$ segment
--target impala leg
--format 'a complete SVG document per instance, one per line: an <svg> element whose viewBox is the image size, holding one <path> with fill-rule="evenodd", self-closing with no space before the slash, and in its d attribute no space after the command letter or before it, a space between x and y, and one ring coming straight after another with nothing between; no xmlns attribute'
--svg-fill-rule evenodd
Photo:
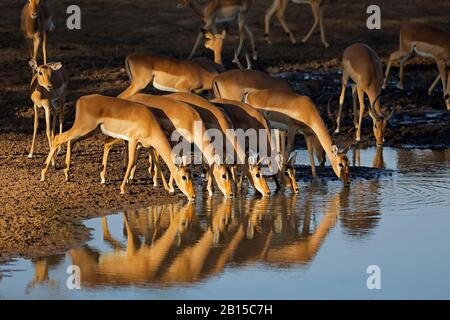
<svg viewBox="0 0 450 320"><path fill-rule="evenodd" d="M307 42L319 24L320 14L318 5L314 4L311 4L311 7L314 19L314 22L310 30L307 35L303 38L302 42L305 43Z"/></svg>
<svg viewBox="0 0 450 320"><path fill-rule="evenodd" d="M407 54L407 55L400 59L400 68L399 79L400 77L399 83L397 87L402 90L404 89L404 65L409 58L411 57L412 53L413 52L411 52Z"/></svg>
<svg viewBox="0 0 450 320"><path fill-rule="evenodd" d="M66 183L67 182L70 180L70 168L71 160L72 146L72 142L70 139L67 144L66 151L66 162L65 160L66 167L64 171Z"/></svg>
<svg viewBox="0 0 450 320"><path fill-rule="evenodd" d="M288 4L288 1L284 0L285 1L282 0L279 5L277 9L276 16L287 36L290 40L292 44L296 44L296 40L291 31L285 19L285 12L287 8Z"/></svg>
<svg viewBox="0 0 450 320"><path fill-rule="evenodd" d="M256 47L253 33L250 28L246 25L245 24L244 28L247 36L250 42L250 44L252 48L253 60L257 60L258 53ZM248 56L246 52L247 65L250 66L249 68L251 69L251 63L249 63Z"/></svg>
<svg viewBox="0 0 450 320"><path fill-rule="evenodd" d="M328 42L326 40L325 32L324 28L323 19L324 9L325 7L323 6L321 7L319 7L319 24L321 37L321 41L325 47L326 48L328 48L330 46Z"/></svg>
<svg viewBox="0 0 450 320"><path fill-rule="evenodd" d="M64 117L65 107L65 93L61 98L61 99L59 107L59 134L62 134L63 128ZM59 149L58 148L58 153L59 153L61 149L61 145Z"/></svg>
<svg viewBox="0 0 450 320"><path fill-rule="evenodd" d="M48 143L51 150L52 144L52 139L53 137L51 123L51 107L47 105L45 105L44 108L45 112L46 128L46 134L48 142ZM56 165L55 164L55 161L53 157L52 159L52 166Z"/></svg>
<svg viewBox="0 0 450 320"><path fill-rule="evenodd" d="M33 53L32 57L36 62L37 64L37 58L38 50L41 44L41 39L39 35L33 37Z"/></svg>
<svg viewBox="0 0 450 320"><path fill-rule="evenodd" d="M310 136L305 135L305 140L309 157L310 159L311 168L313 177L316 178L317 176L315 163L314 154L313 150L314 152L312 141L312 137Z"/></svg>
<svg viewBox="0 0 450 320"><path fill-rule="evenodd" d="M101 184L105 184L106 182L107 160L108 161L109 154L111 150L114 145L120 143L121 139L111 138L107 138L104 144L104 148L102 164L102 170L100 174L101 180Z"/></svg>
<svg viewBox="0 0 450 320"><path fill-rule="evenodd" d="M384 82L382 88L385 89L387 84L388 79L392 65L395 61L399 60L403 57L407 55L408 53L402 50L400 50L393 52L389 57L386 69Z"/></svg>
<svg viewBox="0 0 450 320"><path fill-rule="evenodd" d="M214 188L212 174L211 175L212 168L208 168L206 175L207 183L207 188L208 194L211 198L212 197L214 192Z"/></svg>
<svg viewBox="0 0 450 320"><path fill-rule="evenodd" d="M441 81L441 76L442 75L438 74L432 85L430 87L428 91L428 93L431 97L432 93L439 82L440 79ZM445 95L445 90L443 90L444 92Z"/></svg>
<svg viewBox="0 0 450 320"><path fill-rule="evenodd" d="M278 5L280 0L275 0L272 4L267 10L265 16L265 39L270 46L272 43L270 40L270 22L273 16L277 10Z"/></svg>
<svg viewBox="0 0 450 320"><path fill-rule="evenodd" d="M447 90L446 89L446 80L447 76L446 67L446 63L442 61L438 61L437 64L439 72L439 75L442 82L443 92L444 99L445 99Z"/></svg>
<svg viewBox="0 0 450 320"><path fill-rule="evenodd" d="M236 57L239 57L240 53L241 53L245 38L245 19L243 15L241 14L240 13L238 21L239 35L239 40L238 47L236 51Z"/></svg>
<svg viewBox="0 0 450 320"><path fill-rule="evenodd" d="M125 188L131 172L132 168L134 164L136 151L137 145L137 141L135 140L130 140L128 144L128 157L129 159L125 175L120 188L121 194L125 194Z"/></svg>
<svg viewBox="0 0 450 320"><path fill-rule="evenodd" d="M340 132L340 127L342 114L342 110L345 99L345 93L348 81L348 75L344 68L342 82L341 92L339 100L339 108L337 117L336 121L337 127L334 133L337 134Z"/></svg>
<svg viewBox="0 0 450 320"><path fill-rule="evenodd" d="M357 120L358 118L358 98L357 89L356 85L353 85L352 88L353 107L353 121L355 129L358 129L359 124Z"/></svg>
<svg viewBox="0 0 450 320"><path fill-rule="evenodd" d="M29 53L30 58L33 58L33 52L34 54L33 48L34 48L32 39L26 38L26 42ZM33 72L35 72L34 70L33 68Z"/></svg>
<svg viewBox="0 0 450 320"><path fill-rule="evenodd" d="M356 141L359 142L360 142L361 138L361 130L362 122L364 114L365 107L364 100L364 91L360 88L358 86L357 90L359 101L360 108L359 111L359 115L358 126L356 134Z"/></svg>
<svg viewBox="0 0 450 320"><path fill-rule="evenodd" d="M28 154L28 158L32 158L33 156L35 146L35 142L38 128L39 123L38 118L38 108L36 104L34 104L34 122L33 135L32 142L29 155Z"/></svg>
<svg viewBox="0 0 450 320"><path fill-rule="evenodd" d="M135 174L136 172L138 159L141 147L138 144L137 149L137 150L135 154L134 165L131 171L129 180L134 180Z"/></svg>

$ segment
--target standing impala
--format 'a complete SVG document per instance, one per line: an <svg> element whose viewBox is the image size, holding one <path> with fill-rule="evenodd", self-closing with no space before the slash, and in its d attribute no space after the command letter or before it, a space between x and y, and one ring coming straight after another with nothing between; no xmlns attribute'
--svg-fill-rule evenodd
<svg viewBox="0 0 450 320"><path fill-rule="evenodd" d="M178 60L173 58L147 54L132 54L126 57L125 64L131 83L129 88L119 95L120 98L128 98L145 88L151 83L156 89L168 92L191 92L200 93L212 89L212 82L214 78L218 73L212 70L208 70L200 63L193 61L186 61Z"/></svg>
<svg viewBox="0 0 450 320"><path fill-rule="evenodd" d="M86 137L100 128L103 133L110 137L123 139L129 142L129 160L124 179L120 187L121 193L125 193L125 187L135 160L136 147L139 143L146 148L154 148L164 160L181 191L191 200L195 200L195 191L189 170L184 167L175 165L170 145L158 122L148 107L141 104L121 99L99 95L82 96L77 102L75 120L71 129L55 137L52 142L52 146L44 168L41 173L41 181L44 181L51 162L59 146L67 142L66 166L65 173L67 181L69 177L71 152L71 143Z"/></svg>
<svg viewBox="0 0 450 320"><path fill-rule="evenodd" d="M308 148L311 163L314 162L311 145L312 141L312 136L316 136L325 151L335 173L343 182L346 186L350 184L349 171L349 160L345 154L347 150L339 152L338 147L333 144L330 136L317 108L309 97L301 96L291 92L276 90L260 90L249 94L247 100L249 104L264 112L272 125L282 126L286 127L288 134L288 138L287 155L292 151L295 136L299 131L304 135Z"/></svg>
<svg viewBox="0 0 450 320"><path fill-rule="evenodd" d="M213 0L209 1L205 4L203 4L198 0L178 0L178 7L181 8L186 7L188 4L198 16L203 20L204 24L203 28L217 33L216 24L237 20L239 29L239 42L237 52L238 57L243 46L244 41L248 36L252 49L253 55L253 59L257 60L257 53L253 33L247 25L247 16L252 4L252 0ZM195 53L202 37L202 33L199 31L194 46L188 58L191 59Z"/></svg>
<svg viewBox="0 0 450 320"><path fill-rule="evenodd" d="M22 9L21 20L21 30L26 40L29 53L31 58L37 61L38 51L42 43L42 51L44 64L47 64L47 50L46 52L47 36L48 32L53 30L54 26L49 6L46 0L29 0Z"/></svg>
<svg viewBox="0 0 450 320"><path fill-rule="evenodd" d="M438 77L429 90L430 96L440 78L443 86L444 99L446 99L447 110L450 110L450 71L447 75L447 67L450 63L450 33L434 27L422 24L414 23L403 25L400 31L400 48L391 54L388 61L383 87L386 86L391 67L393 62L400 60L400 81L397 88L403 89L403 85L404 65L414 52L423 57L430 57L436 60L439 73Z"/></svg>
<svg viewBox="0 0 450 320"><path fill-rule="evenodd" d="M51 140L55 134L56 120L57 111L59 111L60 134L62 133L66 88L68 84L68 78L61 62L50 63L39 66L36 64L36 60L30 59L29 63L34 72L35 73L31 82L31 99L34 105L34 127L31 148L28 157L32 159L34 151L36 136L39 122L38 117L38 108L44 108L45 112L46 126L46 133L49 145L51 148ZM52 126L50 125L52 112L53 116Z"/></svg>
<svg viewBox="0 0 450 320"><path fill-rule="evenodd" d="M267 42L271 45L270 36L270 21L275 13L286 34L290 39L293 44L295 44L296 40L289 28L289 27L285 19L285 13L288 5L290 1L294 3L303 4L310 4L314 19L314 23L307 35L303 38L302 42L305 43L308 41L315 29L319 26L321 35L321 40L324 46L328 49L329 44L326 40L323 22L323 17L324 9L329 0L274 0L272 4L267 10L265 16L265 37Z"/></svg>
<svg viewBox="0 0 450 320"><path fill-rule="evenodd" d="M142 94L138 94L129 98L130 101L141 103L150 109L158 121L165 134L170 137L174 131L178 131L189 143L194 144L199 148L210 167L210 171L215 179L219 188L226 198L232 198L231 173L228 167L217 160L215 150L208 148L211 137L207 136L207 130L199 113L193 108L189 104L166 97ZM105 146L103 160L103 169L101 174L102 182L105 181L107 162L109 152L114 144L119 143L122 139L118 138L108 142ZM212 179L208 184L208 192L211 197L213 193ZM199 123L201 131L196 133L195 128ZM173 192L172 183L173 175L171 177L169 185ZM157 167L155 175L158 175L159 169Z"/></svg>
<svg viewBox="0 0 450 320"><path fill-rule="evenodd" d="M345 92L350 77L355 83L353 90L354 100L355 104L357 94L359 102L359 118L356 123L357 109L354 103L354 124L357 130L355 138L358 143L361 139L361 128L363 117L365 112L364 95L368 95L370 104L369 109L369 113L373 121L373 131L376 141L377 146L383 145L385 129L393 111L388 114L382 111L380 105L380 98L383 80L382 63L375 51L365 44L357 43L347 48L344 52L343 59L342 87L339 102L339 109L337 119L337 128L335 132L339 134L342 110L345 98Z"/></svg>

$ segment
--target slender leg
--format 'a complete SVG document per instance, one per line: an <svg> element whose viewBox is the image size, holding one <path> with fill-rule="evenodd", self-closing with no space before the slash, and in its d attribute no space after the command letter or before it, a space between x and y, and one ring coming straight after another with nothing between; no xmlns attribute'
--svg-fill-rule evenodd
<svg viewBox="0 0 450 320"><path fill-rule="evenodd" d="M72 142L70 139L67 144L66 157L66 167L64 171L66 183L67 182L70 180L70 170L71 158L72 146Z"/></svg>
<svg viewBox="0 0 450 320"><path fill-rule="evenodd" d="M26 38L27 47L28 49L30 58L33 58L33 48L34 48L32 39ZM34 70L33 71L34 73Z"/></svg>
<svg viewBox="0 0 450 320"><path fill-rule="evenodd" d="M319 23L320 14L318 5L311 4L312 14L313 12L314 21L313 25L307 35L303 38L302 42L305 43L307 42L317 27Z"/></svg>
<svg viewBox="0 0 450 320"><path fill-rule="evenodd" d="M130 140L128 144L128 157L129 159L125 175L120 188L121 192L121 194L125 194L125 190L126 184L129 178L133 165L134 165L137 142L136 140Z"/></svg>
<svg viewBox="0 0 450 320"><path fill-rule="evenodd" d="M360 107L359 112L359 118L358 127L356 135L356 141L359 142L360 142L361 138L361 127L365 109L364 100L364 91L360 88L358 87L357 89Z"/></svg>
<svg viewBox="0 0 450 320"><path fill-rule="evenodd" d="M358 100L357 89L356 85L353 85L352 88L353 107L353 121L355 129L358 129L358 126L359 124L357 120L358 118Z"/></svg>
<svg viewBox="0 0 450 320"><path fill-rule="evenodd" d="M254 37L253 33L250 28L246 25L244 25L244 28L248 39L249 39L252 50L253 58L253 60L257 61L257 55L258 55L254 39ZM249 64L248 60L248 56L246 52L247 64Z"/></svg>
<svg viewBox="0 0 450 320"><path fill-rule="evenodd" d="M41 44L41 40L40 36L35 36L33 39L33 54L32 58L37 62L37 58L38 50Z"/></svg>
<svg viewBox="0 0 450 320"><path fill-rule="evenodd" d="M321 41L325 47L326 48L328 48L330 46L326 39L324 28L323 19L324 9L325 7L323 6L321 7L319 7L319 24L321 37Z"/></svg>
<svg viewBox="0 0 450 320"><path fill-rule="evenodd" d="M244 15L240 14L239 17L238 21L239 33L239 40L238 47L236 51L236 56L239 57L241 51L246 37L245 32L245 20Z"/></svg>
<svg viewBox="0 0 450 320"><path fill-rule="evenodd" d="M141 148L138 144L137 148L137 152L136 150L135 156L134 165L131 171L129 180L134 180L135 175L137 167L137 164Z"/></svg>
<svg viewBox="0 0 450 320"><path fill-rule="evenodd" d="M342 80L341 95L340 93L339 104L339 108L337 117L336 121L337 125L337 127L334 133L337 134L340 132L340 126L341 122L342 110L345 99L345 93L348 81L348 75L344 68Z"/></svg>
<svg viewBox="0 0 450 320"><path fill-rule="evenodd" d="M412 53L413 52L411 52L407 54L407 55L400 59L400 73L399 78L400 78L399 82L397 86L398 88L403 90L404 88L404 65L409 58L411 57Z"/></svg>
<svg viewBox="0 0 450 320"><path fill-rule="evenodd" d="M111 150L114 145L120 143L121 139L111 138L107 138L104 144L104 148L102 164L102 170L100 174L101 180L101 184L105 184L106 183L106 179L107 163L109 154Z"/></svg>
<svg viewBox="0 0 450 320"><path fill-rule="evenodd" d="M211 172L212 168L209 168L206 174L207 182L207 188L208 194L211 198L213 196L214 190L213 180Z"/></svg>
<svg viewBox="0 0 450 320"><path fill-rule="evenodd" d="M34 122L33 135L31 147L30 152L28 156L28 158L32 158L33 156L35 146L35 142L38 128L39 123L38 118L38 108L36 104L34 104Z"/></svg>
<svg viewBox="0 0 450 320"><path fill-rule="evenodd" d="M310 159L311 168L313 177L317 177L315 162L314 156L314 152L312 141L312 137L310 136L305 135L305 140L309 157Z"/></svg>
<svg viewBox="0 0 450 320"><path fill-rule="evenodd" d="M446 67L446 63L443 61L438 61L437 64L440 76L440 78L442 82L444 99L445 99L446 93L447 92L446 87L446 80L447 76Z"/></svg>
<svg viewBox="0 0 450 320"><path fill-rule="evenodd" d="M276 16L286 34L289 38L293 45L294 44L296 43L296 40L291 31L285 19L285 13L287 8L288 2L289 1L281 1L279 7L278 5Z"/></svg>
<svg viewBox="0 0 450 320"><path fill-rule="evenodd" d="M431 86L428 91L428 93L431 97L432 93L439 82L440 79L441 81L441 76L439 73L435 80ZM445 90L444 93L445 95Z"/></svg>
<svg viewBox="0 0 450 320"><path fill-rule="evenodd" d="M279 7L280 0L274 0L274 1L271 6L270 6L266 12L265 17L265 38L268 44L271 45L272 43L270 40L270 22L273 16L277 10L278 5Z"/></svg>
<svg viewBox="0 0 450 320"><path fill-rule="evenodd" d="M386 69L384 82L382 88L385 89L387 84L388 79L392 65L394 62L400 59L408 54L408 53L402 50L400 50L393 52L390 56L387 64L387 68Z"/></svg>

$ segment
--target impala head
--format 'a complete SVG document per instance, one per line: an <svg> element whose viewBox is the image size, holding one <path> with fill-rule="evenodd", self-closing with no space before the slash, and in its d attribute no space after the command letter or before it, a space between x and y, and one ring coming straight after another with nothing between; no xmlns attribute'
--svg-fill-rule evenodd
<svg viewBox="0 0 450 320"><path fill-rule="evenodd" d="M265 177L263 176L261 168L263 160L263 158L262 158L258 161L257 162L257 157L251 156L248 157L248 162L249 166L248 167L249 173L252 179L254 187L258 192L262 194L263 197L268 196L272 193L271 192L269 188Z"/></svg>
<svg viewBox="0 0 450 320"><path fill-rule="evenodd" d="M217 154L212 165L212 172L216 182L219 189L223 194L225 198L233 198L232 179L231 172L229 167L223 163Z"/></svg>
<svg viewBox="0 0 450 320"><path fill-rule="evenodd" d="M29 10L30 8L29 12L32 19L36 19L38 15L38 12L40 4L44 1L42 0L28 0Z"/></svg>
<svg viewBox="0 0 450 320"><path fill-rule="evenodd" d="M189 6L190 0L178 0L177 7L177 8L181 9L179 8L183 8L187 6L188 4Z"/></svg>
<svg viewBox="0 0 450 320"><path fill-rule="evenodd" d="M218 34L214 34L209 31L210 30L202 29L202 32L204 36L205 40L205 47L215 52L222 52L223 42L226 37L227 33L227 30L225 29L220 33Z"/></svg>
<svg viewBox="0 0 450 320"><path fill-rule="evenodd" d="M375 104L379 97L378 97L374 104L371 105L369 109L369 113L373 121L373 131L377 146L381 146L383 145L385 140L384 138L385 132L388 122L392 116L393 114L393 107L391 111L384 110L386 111L381 111L381 114L377 112L375 108Z"/></svg>
<svg viewBox="0 0 450 320"><path fill-rule="evenodd" d="M297 194L299 193L299 188L296 179L296 171L294 166L295 164L296 154L294 153L285 163L284 156L280 155L278 156L277 161L279 172L280 179L283 186L288 184L291 188L294 193Z"/></svg>
<svg viewBox="0 0 450 320"><path fill-rule="evenodd" d="M350 162L347 157L346 154L350 146L348 147L344 150L340 152L337 146L333 145L331 148L331 161L332 167L335 173L341 180L344 184L344 185L349 186L351 181L350 178L349 174Z"/></svg>
<svg viewBox="0 0 450 320"><path fill-rule="evenodd" d="M175 162L176 166L176 172L174 176L175 181L181 192L187 197L189 201L194 201L196 196L195 190L193 184L192 174L191 173L189 164L186 162L184 156L182 161L178 160Z"/></svg>
<svg viewBox="0 0 450 320"><path fill-rule="evenodd" d="M38 66L35 60L30 58L29 63L32 69L36 72L37 80L40 86L44 87L47 91L51 91L52 87L53 87L52 82L52 73L61 69L62 67L62 63L60 62L52 63L48 63L44 65Z"/></svg>

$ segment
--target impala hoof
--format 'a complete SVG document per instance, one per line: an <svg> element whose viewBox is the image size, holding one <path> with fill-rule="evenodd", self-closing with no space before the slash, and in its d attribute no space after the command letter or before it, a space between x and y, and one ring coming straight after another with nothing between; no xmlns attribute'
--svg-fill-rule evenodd
<svg viewBox="0 0 450 320"><path fill-rule="evenodd" d="M68 182L70 181L70 173L67 171L64 172L65 176L65 181Z"/></svg>
<svg viewBox="0 0 450 320"><path fill-rule="evenodd" d="M339 134L340 133L340 129L338 127L334 132L334 134Z"/></svg>
<svg viewBox="0 0 450 320"><path fill-rule="evenodd" d="M325 48L329 48L330 46L330 44L326 42L324 43L323 43Z"/></svg>
<svg viewBox="0 0 450 320"><path fill-rule="evenodd" d="M30 159L34 158L33 157L33 153L29 153L27 157Z"/></svg>
<svg viewBox="0 0 450 320"><path fill-rule="evenodd" d="M398 85L397 83L397 88L401 90L404 90L404 86L403 85L399 83Z"/></svg>
<svg viewBox="0 0 450 320"><path fill-rule="evenodd" d="M41 178L40 181L44 182L45 180L45 174L46 176L45 171L46 170L42 170L41 174Z"/></svg>

